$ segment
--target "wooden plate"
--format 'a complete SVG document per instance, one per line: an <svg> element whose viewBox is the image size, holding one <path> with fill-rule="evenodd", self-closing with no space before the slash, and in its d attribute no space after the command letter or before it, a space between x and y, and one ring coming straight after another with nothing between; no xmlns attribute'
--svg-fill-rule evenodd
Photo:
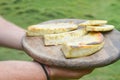
<svg viewBox="0 0 120 80"><path fill-rule="evenodd" d="M44 64L49 65L67 68L78 69L93 68L105 66L110 64L116 61L120 58L120 32L116 30L114 30L110 32L103 33L105 37L105 44L103 49L90 56L78 58L72 59L66 59L60 49L60 46L52 46L48 47L44 46L43 41L43 39L39 37L24 37L23 42L23 46L25 50L28 54L29 55L34 59L37 61L38 61ZM72 19L56 19L58 20L53 20L42 23L41 24L51 23L58 22L73 22L77 24L85 21L86 20Z"/></svg>

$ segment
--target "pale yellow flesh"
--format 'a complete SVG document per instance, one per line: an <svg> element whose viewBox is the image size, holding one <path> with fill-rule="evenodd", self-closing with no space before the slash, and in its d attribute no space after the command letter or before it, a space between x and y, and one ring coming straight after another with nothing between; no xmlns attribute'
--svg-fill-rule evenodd
<svg viewBox="0 0 120 80"><path fill-rule="evenodd" d="M103 48L104 42L101 43L93 45L81 45L77 46L65 44L62 46L62 51L66 58L74 58L87 56L93 54Z"/></svg>
<svg viewBox="0 0 120 80"><path fill-rule="evenodd" d="M86 21L82 23L79 24L79 26L89 26L96 25L97 26L106 24L108 22L105 20L89 20L87 21Z"/></svg>
<svg viewBox="0 0 120 80"><path fill-rule="evenodd" d="M114 29L114 26L112 25L104 25L100 26L87 26L86 29L88 31L110 31Z"/></svg>
<svg viewBox="0 0 120 80"><path fill-rule="evenodd" d="M44 35L44 41L45 45L56 45L65 43L69 41L71 41L80 37L88 33L87 32L85 29L78 29L80 30L76 30L68 32L56 34L50 34Z"/></svg>
<svg viewBox="0 0 120 80"><path fill-rule="evenodd" d="M88 33L84 30L86 29L81 29L83 30L77 30L69 32L58 34L56 34L44 35L44 41L45 45L57 45L70 42L71 43L75 42L74 43L75 45L79 43L80 44L92 44L101 43L104 39L103 35L99 32L90 32Z"/></svg>
<svg viewBox="0 0 120 80"><path fill-rule="evenodd" d="M27 32L27 36L41 36L47 34L52 34L65 32L77 29L78 27L78 25L71 23L51 23L47 24L43 24L37 25L33 25L29 27L28 28Z"/></svg>
<svg viewBox="0 0 120 80"><path fill-rule="evenodd" d="M104 36L99 32L89 32L89 33L85 35L78 38L74 39L70 42L66 42L73 45L82 45L89 44L89 45L92 44L97 44L103 42L104 38ZM74 43L75 44L73 44L73 43Z"/></svg>

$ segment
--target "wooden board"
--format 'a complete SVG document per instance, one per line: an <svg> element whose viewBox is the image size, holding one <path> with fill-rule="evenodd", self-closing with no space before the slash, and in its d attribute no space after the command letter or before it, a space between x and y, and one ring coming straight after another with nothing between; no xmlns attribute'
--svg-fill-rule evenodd
<svg viewBox="0 0 120 80"><path fill-rule="evenodd" d="M44 64L49 65L61 67L74 69L78 69L93 68L105 66L110 64L116 61L120 58L120 32L116 30L114 30L110 32L103 33L105 37L105 44L103 49L90 56L78 58L72 59L66 59L63 54L61 50L60 51L60 46L52 46L48 47L44 46L43 41L43 39L39 37L24 37L23 42L23 46L25 50L28 54L29 55L34 59L37 61L38 61ZM86 20L72 19L59 19L57 20L53 20L42 23L41 24L51 23L58 22L73 22L77 24L85 21Z"/></svg>

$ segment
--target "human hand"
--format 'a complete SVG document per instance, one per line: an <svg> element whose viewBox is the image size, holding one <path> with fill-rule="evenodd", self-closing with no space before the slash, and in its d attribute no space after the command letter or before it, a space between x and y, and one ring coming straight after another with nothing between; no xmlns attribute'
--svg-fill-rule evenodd
<svg viewBox="0 0 120 80"><path fill-rule="evenodd" d="M60 80L67 79L78 79L92 72L93 70L94 69L90 69L76 70L68 69L56 67L48 66L46 66L47 71L51 80L55 80L62 79Z"/></svg>

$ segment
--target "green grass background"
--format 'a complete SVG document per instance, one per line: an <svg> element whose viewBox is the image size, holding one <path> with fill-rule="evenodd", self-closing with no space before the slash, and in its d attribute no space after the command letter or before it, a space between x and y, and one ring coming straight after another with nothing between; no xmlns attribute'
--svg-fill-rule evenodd
<svg viewBox="0 0 120 80"><path fill-rule="evenodd" d="M0 15L1 15L6 19L21 27L25 29L30 25L39 23L45 21L55 19L64 18L68 18L87 19L103 19L108 20L109 24L115 25L116 30L120 30L120 16L119 18L120 12L120 4L119 6L120 0L0 0ZM108 66L96 69L89 75L86 76L80 79L81 80L120 80L120 68L119 70L120 65L120 61L117 61L117 62ZM0 48L0 60L26 60L31 61L32 59L24 53L24 52L12 49L4 48Z"/></svg>

